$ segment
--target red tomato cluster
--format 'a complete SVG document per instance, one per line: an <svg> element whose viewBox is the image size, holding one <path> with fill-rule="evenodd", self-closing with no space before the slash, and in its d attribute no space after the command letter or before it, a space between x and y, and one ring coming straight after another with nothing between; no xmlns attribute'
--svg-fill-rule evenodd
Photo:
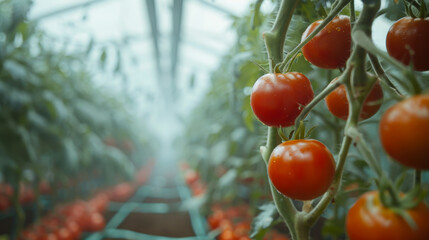
<svg viewBox="0 0 429 240"><path fill-rule="evenodd" d="M0 211L3 211L11 207L12 203L11 199L12 199L14 192L14 190L11 185L10 185L6 183L0 183ZM20 205L24 205L29 204L35 201L35 194L33 189L29 187L25 184L21 183L20 185L19 196L18 196ZM42 193L42 188L41 191Z"/></svg>
<svg viewBox="0 0 429 240"><path fill-rule="evenodd" d="M11 186L9 184L3 183L0 182L0 211L3 211L7 209L11 206L11 198L13 194L13 190Z"/></svg>
<svg viewBox="0 0 429 240"><path fill-rule="evenodd" d="M220 230L220 233L217 239L220 240L250 240L251 225L252 217L248 206L246 205L227 207L229 208L223 208L217 205L212 207L212 214L208 216L207 221L211 230ZM280 234L277 231L273 230L266 234L263 240L286 240L290 239L284 235Z"/></svg>
<svg viewBox="0 0 429 240"><path fill-rule="evenodd" d="M18 239L25 240L43 240L47 239L52 240L69 240L80 239L81 233L84 232L93 232L103 230L106 224L102 213L106 210L109 203L109 199L105 193L99 193L89 200L85 201L79 200L69 204L61 206L49 214L45 216L37 223L24 230Z"/></svg>
<svg viewBox="0 0 429 240"><path fill-rule="evenodd" d="M135 174L134 179L135 177L135 182L123 182L111 187L105 191L111 201L120 202L125 202L134 195L138 187L143 185L148 181L154 164L154 163L153 159L145 165L140 168Z"/></svg>
<svg viewBox="0 0 429 240"><path fill-rule="evenodd" d="M130 197L134 195L134 194L137 189L135 185L136 184L134 184L130 182L124 182L116 185L105 191L111 201L120 202L126 202Z"/></svg>
<svg viewBox="0 0 429 240"><path fill-rule="evenodd" d="M128 154L133 152L135 149L134 142L129 139L118 140L112 137L106 137L104 140L104 144L108 146L116 148Z"/></svg>
<svg viewBox="0 0 429 240"><path fill-rule="evenodd" d="M201 196L205 194L207 190L207 187L205 183L200 177L199 173L193 169L188 166L190 165L186 164L182 164L181 167L183 171L184 169L184 176L186 184L188 185L192 192L193 197L194 196Z"/></svg>
<svg viewBox="0 0 429 240"><path fill-rule="evenodd" d="M152 160L150 160L147 164L139 169L135 174L135 181L137 185L141 186L145 184L149 179L150 175L154 165L154 161Z"/></svg>

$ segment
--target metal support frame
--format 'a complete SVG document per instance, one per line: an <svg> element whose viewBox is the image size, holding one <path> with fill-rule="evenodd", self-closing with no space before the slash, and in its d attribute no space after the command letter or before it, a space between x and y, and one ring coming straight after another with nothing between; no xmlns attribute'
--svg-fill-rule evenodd
<svg viewBox="0 0 429 240"><path fill-rule="evenodd" d="M181 38L182 21L183 9L183 0L174 0L173 6L172 19L172 24L173 28L172 28L171 51L171 77L170 79L174 98L176 95L176 81L178 61L178 57Z"/></svg>
<svg viewBox="0 0 429 240"><path fill-rule="evenodd" d="M88 1L71 5L61 8L45 13L35 17L31 20L36 21L37 21L58 15L75 10L99 3L107 1L111 1L109 0L90 0Z"/></svg>
<svg viewBox="0 0 429 240"><path fill-rule="evenodd" d="M155 1L153 0L142 0L146 2L146 7L149 19L151 30L153 43L155 54L155 58L157 70L159 76L161 79L162 72L160 54L159 41L159 37L158 24L156 10Z"/></svg>

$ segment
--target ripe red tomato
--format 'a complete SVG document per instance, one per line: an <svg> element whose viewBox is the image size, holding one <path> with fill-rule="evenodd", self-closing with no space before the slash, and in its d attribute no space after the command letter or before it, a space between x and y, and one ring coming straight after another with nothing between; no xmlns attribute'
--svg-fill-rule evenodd
<svg viewBox="0 0 429 240"><path fill-rule="evenodd" d="M89 201L89 204L90 208L97 212L102 213L107 209L109 203L109 199L106 193L99 193Z"/></svg>
<svg viewBox="0 0 429 240"><path fill-rule="evenodd" d="M77 201L61 210L61 213L68 217L69 220L73 220L74 221L78 224L81 229L85 228L87 224L89 213L89 208L87 204L85 202L81 201Z"/></svg>
<svg viewBox="0 0 429 240"><path fill-rule="evenodd" d="M59 240L56 234L52 232L51 233L47 233L40 236L40 240Z"/></svg>
<svg viewBox="0 0 429 240"><path fill-rule="evenodd" d="M222 231L218 238L220 240L236 240L237 238L237 236L235 234L233 229L226 229Z"/></svg>
<svg viewBox="0 0 429 240"><path fill-rule="evenodd" d="M187 171L186 169L185 176L185 182L188 184L186 185L191 185L197 182L200 178L199 174L193 169L188 169Z"/></svg>
<svg viewBox="0 0 429 240"><path fill-rule="evenodd" d="M236 224L234 230L235 235L240 237L244 236L248 236L250 232L251 228L251 222L249 221L241 221Z"/></svg>
<svg viewBox="0 0 429 240"><path fill-rule="evenodd" d="M81 228L77 222L73 220L68 219L65 223L66 228L69 230L73 239L80 239L81 233Z"/></svg>
<svg viewBox="0 0 429 240"><path fill-rule="evenodd" d="M109 197L111 201L121 202L125 202L126 201L133 195L136 189L135 188L132 184L128 182L123 182L125 183L121 183L115 186L112 192Z"/></svg>
<svg viewBox="0 0 429 240"><path fill-rule="evenodd" d="M396 240L401 240L405 239L410 240L418 240L429 239L429 230L428 226L429 220L429 208L422 202L415 208L407 210L407 212L416 224L417 228L413 230L406 221L399 215L390 209L383 206L380 200L378 191L372 191L366 193L360 197L354 205L349 210L346 220L346 229L350 240L379 240L383 239Z"/></svg>
<svg viewBox="0 0 429 240"><path fill-rule="evenodd" d="M89 215L88 224L85 229L86 230L90 232L100 231L103 230L106 224L104 217L99 213L95 212Z"/></svg>
<svg viewBox="0 0 429 240"><path fill-rule="evenodd" d="M19 200L20 203L23 204L27 204L35 201L35 195L33 190L24 185L22 185L20 189Z"/></svg>
<svg viewBox="0 0 429 240"><path fill-rule="evenodd" d="M330 112L335 116L341 119L346 120L348 116L349 110L349 105L347 93L344 85L340 85L340 86L330 93L325 99L326 104ZM360 115L360 120L364 120L369 118L375 114L379 109L382 103L383 96L383 92L378 80L371 90L364 102ZM337 78L333 80L335 82Z"/></svg>
<svg viewBox="0 0 429 240"><path fill-rule="evenodd" d="M386 39L386 47L389 55L406 65L409 65L412 60L415 70L420 71L425 71L429 70L429 63L428 59L429 53L429 46L428 42L429 34L429 18L417 18L405 17L400 19L392 25L388 32Z"/></svg>
<svg viewBox="0 0 429 240"><path fill-rule="evenodd" d="M419 95L409 98L394 105L387 110L381 118L379 127L381 142L386 152L395 160L404 165L417 169L429 169L429 94L424 95Z"/></svg>
<svg viewBox="0 0 429 240"><path fill-rule="evenodd" d="M7 196L0 194L0 211L5 211L3 210L9 209L9 208L12 204L10 199Z"/></svg>
<svg viewBox="0 0 429 240"><path fill-rule="evenodd" d="M348 16L341 15L336 17L306 44L302 47L302 52L305 58L311 63L321 68L330 69L334 69L345 66L351 52L351 27L350 20ZM303 34L301 41L302 41L324 20L318 20L310 25Z"/></svg>
<svg viewBox="0 0 429 240"><path fill-rule="evenodd" d="M269 178L278 191L288 197L300 200L311 200L323 194L329 187L333 179L335 171L335 164L334 159L328 148L320 142L316 140L290 140L282 143L275 148L272 153L269 160L268 169Z"/></svg>
<svg viewBox="0 0 429 240"><path fill-rule="evenodd" d="M267 126L278 127L285 127L293 125L296 118L302 110L304 106L308 104L314 97L314 93L310 82L306 76L301 73L295 72L291 72L283 74L278 73L274 74L273 73L265 74L256 81L253 87L251 97L250 96L252 110L258 119Z"/></svg>
<svg viewBox="0 0 429 240"><path fill-rule="evenodd" d="M45 180L42 180L39 184L39 189L41 194L50 194L52 193L52 189L49 182Z"/></svg>
<svg viewBox="0 0 429 240"><path fill-rule="evenodd" d="M38 240L40 238L39 234L35 231L31 229L27 229L23 231L22 231L18 239L19 240Z"/></svg>
<svg viewBox="0 0 429 240"><path fill-rule="evenodd" d="M212 215L209 216L207 220L211 230L213 230L219 228L222 221L223 220L225 219L225 215L223 211L224 210L215 210Z"/></svg>
<svg viewBox="0 0 429 240"><path fill-rule="evenodd" d="M65 227L63 227L59 228L59 229L55 231L56 235L59 240L72 240L74 239L69 229Z"/></svg>

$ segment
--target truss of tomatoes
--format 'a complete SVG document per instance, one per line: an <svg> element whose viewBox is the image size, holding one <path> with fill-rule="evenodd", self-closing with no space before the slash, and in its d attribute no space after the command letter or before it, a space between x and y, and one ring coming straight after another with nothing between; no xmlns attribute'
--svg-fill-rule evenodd
<svg viewBox="0 0 429 240"><path fill-rule="evenodd" d="M39 222L30 226L21 232L19 239L23 240L30 239L60 239L69 240L80 239L83 231L90 232L100 231L103 230L106 224L105 220L102 214L105 212L110 201L107 194L103 193L99 193L89 200L85 201L79 200L72 203L57 207L55 210L44 216L42 218Z"/></svg>

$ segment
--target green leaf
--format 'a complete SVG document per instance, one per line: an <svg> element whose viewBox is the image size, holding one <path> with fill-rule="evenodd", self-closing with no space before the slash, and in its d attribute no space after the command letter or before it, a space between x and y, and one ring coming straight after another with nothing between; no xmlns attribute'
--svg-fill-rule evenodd
<svg viewBox="0 0 429 240"><path fill-rule="evenodd" d="M54 93L48 90L45 90L42 95L43 99L45 100L45 104L52 118L62 120L67 118L69 114L67 108L64 103L61 99L54 95Z"/></svg>
<svg viewBox="0 0 429 240"><path fill-rule="evenodd" d="M121 51L119 47L117 47L116 56L117 54L116 59L116 65L114 71L115 73L119 73L121 70L122 62Z"/></svg>
<svg viewBox="0 0 429 240"><path fill-rule="evenodd" d="M27 116L29 123L30 123L34 126L38 128L44 128L47 126L47 122L45 118L35 111L33 110L35 109L31 109L27 112Z"/></svg>
<svg viewBox="0 0 429 240"><path fill-rule="evenodd" d="M21 126L18 126L17 128L18 134L19 134L26 149L28 155L31 161L33 161L33 162L37 160L37 156L36 149L31 139L31 135L29 131L25 128Z"/></svg>
<svg viewBox="0 0 429 240"><path fill-rule="evenodd" d="M104 69L105 67L107 56L107 48L105 47L103 47L101 52L99 60L99 64L100 68Z"/></svg>
<svg viewBox="0 0 429 240"><path fill-rule="evenodd" d="M325 237L331 237L336 236L338 237L343 235L344 233L344 222L329 220L326 220L322 229L322 235Z"/></svg>
<svg viewBox="0 0 429 240"><path fill-rule="evenodd" d="M94 44L94 39L95 38L91 37L90 42L89 42L85 52L85 55L88 56L91 52L93 48Z"/></svg>
<svg viewBox="0 0 429 240"><path fill-rule="evenodd" d="M273 202L271 202L258 207L261 211L254 219L253 223L252 224L252 231L250 235L250 237L254 240L262 240L265 234L272 226L276 224L276 223L275 219L279 216L278 215L277 209Z"/></svg>
<svg viewBox="0 0 429 240"><path fill-rule="evenodd" d="M79 158L78 154L78 150L76 146L71 138L67 138L63 139L63 145L66 157L67 157L67 162L69 167L70 166L74 168L78 166L78 162ZM59 161L63 161L64 160L58 159Z"/></svg>
<svg viewBox="0 0 429 240"><path fill-rule="evenodd" d="M218 185L222 188L229 186L234 182L237 176L237 171L236 173L235 169L231 169L219 179Z"/></svg>
<svg viewBox="0 0 429 240"><path fill-rule="evenodd" d="M25 43L28 39L30 35L30 30L27 22L22 22L18 25L17 30L18 33L19 31L20 35L21 33L22 39Z"/></svg>

